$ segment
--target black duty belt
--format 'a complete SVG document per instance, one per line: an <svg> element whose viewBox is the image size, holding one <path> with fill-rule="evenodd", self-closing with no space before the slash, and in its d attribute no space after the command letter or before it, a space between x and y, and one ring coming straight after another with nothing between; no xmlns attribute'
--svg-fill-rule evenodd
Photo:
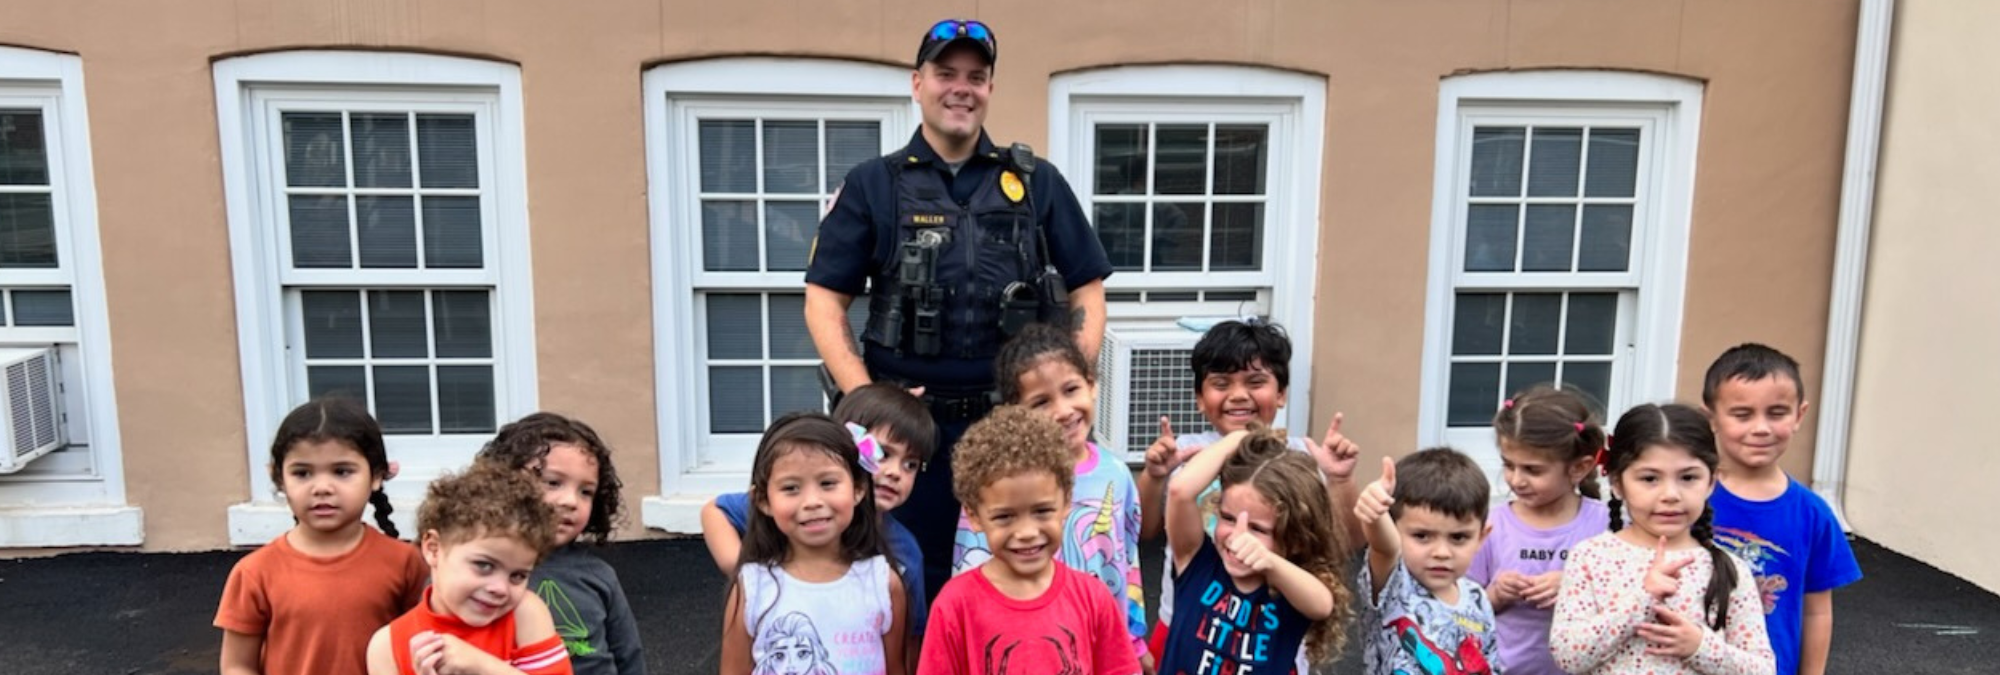
<svg viewBox="0 0 2000 675"><path fill-rule="evenodd" d="M995 407L995 393L982 393L965 396L943 396L926 394L922 398L929 408L934 420L939 422L954 421L972 421L982 418Z"/></svg>

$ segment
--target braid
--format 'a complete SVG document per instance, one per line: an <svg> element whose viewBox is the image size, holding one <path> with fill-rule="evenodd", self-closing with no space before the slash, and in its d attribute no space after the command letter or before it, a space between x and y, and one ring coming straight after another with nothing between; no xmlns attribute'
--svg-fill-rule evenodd
<svg viewBox="0 0 2000 675"><path fill-rule="evenodd" d="M399 538L399 532L390 518L393 508L389 498L383 490L377 488L370 496L370 504L375 508L375 517L379 529L392 538Z"/></svg>
<svg viewBox="0 0 2000 675"><path fill-rule="evenodd" d="M1609 513L1609 531L1616 532L1623 529L1624 525L1623 520L1623 504L1615 493L1607 500L1607 506Z"/></svg>
<svg viewBox="0 0 2000 675"><path fill-rule="evenodd" d="M1710 553L1714 567L1706 593L1704 604L1710 619L1711 628L1723 630L1727 622L1728 596L1737 584L1736 571L1732 558L1713 542L1713 509L1706 509L1691 527L1690 534Z"/></svg>

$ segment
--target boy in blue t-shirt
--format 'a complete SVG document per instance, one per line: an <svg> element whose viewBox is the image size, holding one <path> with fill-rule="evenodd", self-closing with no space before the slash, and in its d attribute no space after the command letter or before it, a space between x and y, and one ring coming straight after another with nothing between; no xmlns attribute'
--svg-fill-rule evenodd
<svg viewBox="0 0 2000 675"><path fill-rule="evenodd" d="M1779 675L1821 675L1825 672L1832 633L1832 591L1860 579L1861 572L1834 513L1821 497L1788 476L1778 464L1808 407L1797 362L1774 348L1749 342L1725 351L1706 371L1702 398L1711 418L1721 456L1718 485L1708 501L1714 513L1714 540L1748 563L1762 596L1767 628Z"/></svg>
<svg viewBox="0 0 2000 675"><path fill-rule="evenodd" d="M912 639L905 641L912 656L919 653L928 613L924 590L922 555L914 535L896 519L889 516L890 511L904 503L914 485L915 477L934 452L937 430L926 403L894 383L871 383L844 394L831 417L862 428L873 438L874 453L861 447L864 466L873 464L875 501L884 521L884 534L897 570L909 595L908 615ZM751 507L747 491L719 495L701 509L701 522L704 540L720 571L734 577Z"/></svg>

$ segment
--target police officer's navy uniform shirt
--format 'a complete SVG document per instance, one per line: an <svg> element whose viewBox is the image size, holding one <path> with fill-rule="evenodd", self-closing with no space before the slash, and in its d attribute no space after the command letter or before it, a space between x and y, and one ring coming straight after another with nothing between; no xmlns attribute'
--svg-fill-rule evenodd
<svg viewBox="0 0 2000 675"><path fill-rule="evenodd" d="M832 208L822 221L805 281L845 294L858 297L867 289L868 279L890 261L900 243L896 224L898 202L890 170L880 159L862 162L849 171ZM1037 218L1047 236L1049 254L1068 288L1074 288L1111 275L1112 266L1074 193L1056 167L1038 157L1036 170L1028 182ZM941 356L928 358L902 354L863 340L865 361L873 375L925 385L942 394L955 390L983 390L994 386L992 360ZM920 128L892 159L909 163L905 170L919 170L918 164L939 172L956 202L966 204L980 185L998 180L1007 160L982 130L974 153L955 175L922 136Z"/></svg>

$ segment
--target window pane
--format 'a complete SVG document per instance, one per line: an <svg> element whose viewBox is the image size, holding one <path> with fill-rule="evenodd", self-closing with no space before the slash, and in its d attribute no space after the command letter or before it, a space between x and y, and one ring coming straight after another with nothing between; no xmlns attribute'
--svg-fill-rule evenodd
<svg viewBox="0 0 2000 675"><path fill-rule="evenodd" d="M347 196L335 196L291 195L289 199L291 245L294 268L347 268L353 265L351 258Z"/></svg>
<svg viewBox="0 0 2000 675"><path fill-rule="evenodd" d="M1215 222L1211 229L1210 270L1261 270L1263 239L1263 204L1249 203L1217 203L1212 206Z"/></svg>
<svg viewBox="0 0 2000 675"><path fill-rule="evenodd" d="M1115 270L1141 270L1144 262L1144 216L1146 205L1139 203L1097 203L1094 208L1095 214L1094 220L1098 236ZM1167 209L1173 208L1161 204L1158 208Z"/></svg>
<svg viewBox="0 0 2000 675"><path fill-rule="evenodd" d="M1526 206L1526 222L1523 236L1522 271L1561 271L1566 272L1571 270L1571 249L1575 225L1576 205L1557 205L1535 204Z"/></svg>
<svg viewBox="0 0 2000 675"><path fill-rule="evenodd" d="M1475 197L1520 197L1525 128L1516 127L1482 127L1474 129L1469 184L1469 195Z"/></svg>
<svg viewBox="0 0 2000 675"><path fill-rule="evenodd" d="M1208 127L1204 125L1158 125L1156 133L1154 194L1204 194L1206 185Z"/></svg>
<svg viewBox="0 0 2000 675"><path fill-rule="evenodd" d="M1200 270L1202 265L1204 204L1199 201L1167 204L1156 204L1154 213L1151 269L1155 271L1180 270Z"/></svg>
<svg viewBox="0 0 2000 675"><path fill-rule="evenodd" d="M1585 177L1585 197L1634 197L1640 133L1639 129L1592 129L1590 134L1589 163Z"/></svg>
<svg viewBox="0 0 2000 675"><path fill-rule="evenodd" d="M708 399L711 433L760 433L765 425L762 368L754 366L716 366L709 369L709 394Z"/></svg>
<svg viewBox="0 0 2000 675"><path fill-rule="evenodd" d="M468 114L420 114L416 116L420 159L421 185L426 188L479 188L477 133L473 116Z"/></svg>
<svg viewBox="0 0 2000 675"><path fill-rule="evenodd" d="M1510 361L1507 365L1506 387L1502 390L1509 395L1526 390L1538 384L1553 384L1556 379L1556 364L1552 362L1530 362Z"/></svg>
<svg viewBox="0 0 2000 675"><path fill-rule="evenodd" d="M59 266L52 210L52 198L50 194L0 194L0 268L51 268Z"/></svg>
<svg viewBox="0 0 2000 675"><path fill-rule="evenodd" d="M702 235L705 271L758 271L759 252L756 230L756 203L751 201L719 201L703 200L702 205Z"/></svg>
<svg viewBox="0 0 2000 675"><path fill-rule="evenodd" d="M796 411L826 411L825 399L820 389L816 367L798 366L773 366L771 372L772 412L774 416Z"/></svg>
<svg viewBox="0 0 2000 675"><path fill-rule="evenodd" d="M803 314L804 295L792 293L773 293L768 296L770 355L771 359L805 359L818 360L818 355L805 324Z"/></svg>
<svg viewBox="0 0 2000 675"><path fill-rule="evenodd" d="M1617 306L1618 301L1616 293L1573 293L1569 295L1569 311L1567 320L1565 354L1612 355L1615 338Z"/></svg>
<svg viewBox="0 0 2000 675"><path fill-rule="evenodd" d="M1492 271L1512 272L1515 268L1516 230L1519 208L1513 205L1485 205L1475 204L1468 207L1465 249L1465 272Z"/></svg>
<svg viewBox="0 0 2000 675"><path fill-rule="evenodd" d="M441 366L437 366L438 388L438 406L440 433L491 433L495 431L495 394L493 368L489 366Z"/></svg>
<svg viewBox="0 0 2000 675"><path fill-rule="evenodd" d="M417 259L413 197L404 196L356 196L357 230L361 268L415 268Z"/></svg>
<svg viewBox="0 0 2000 675"><path fill-rule="evenodd" d="M1552 355L1557 353L1558 337L1561 326L1561 295L1550 293L1520 293L1513 296L1508 353L1512 355Z"/></svg>
<svg viewBox="0 0 2000 675"><path fill-rule="evenodd" d="M1572 197L1577 195L1582 143L1582 128L1535 128L1533 132L1528 187L1528 197Z"/></svg>
<svg viewBox="0 0 2000 675"><path fill-rule="evenodd" d="M1579 389L1589 395L1585 398L1603 420L1609 400L1611 364L1607 362L1580 362L1570 361L1563 364L1562 380L1565 386Z"/></svg>
<svg viewBox="0 0 2000 675"><path fill-rule="evenodd" d="M817 193L819 147L817 123L812 121L766 121L763 125L763 155L764 193Z"/></svg>
<svg viewBox="0 0 2000 675"><path fill-rule="evenodd" d="M43 124L40 111L30 110L0 110L0 185L50 185Z"/></svg>
<svg viewBox="0 0 2000 675"><path fill-rule="evenodd" d="M408 117L404 114L356 113L350 115L353 138L354 178L356 187L406 188L411 186Z"/></svg>
<svg viewBox="0 0 2000 675"><path fill-rule="evenodd" d="M483 236L479 197L448 197L426 196L422 198L425 259L425 268L483 268Z"/></svg>
<svg viewBox="0 0 2000 675"><path fill-rule="evenodd" d="M435 319L435 353L440 358L488 358L492 356L492 326L490 292L482 290L474 291L435 291L433 295Z"/></svg>
<svg viewBox="0 0 2000 675"><path fill-rule="evenodd" d="M347 185L345 167L345 137L340 113L318 113L288 112L281 115L285 156L286 185L293 187L343 187Z"/></svg>
<svg viewBox="0 0 2000 675"><path fill-rule="evenodd" d="M1141 194L1145 192L1146 171L1148 163L1145 144L1145 126L1128 124L1101 124L1096 126L1096 158L1094 194Z"/></svg>
<svg viewBox="0 0 2000 675"><path fill-rule="evenodd" d="M1578 271L1626 271L1629 267L1629 250L1632 231L1633 207L1628 205L1585 205L1583 209L1583 220L1578 265Z"/></svg>
<svg viewBox="0 0 2000 675"><path fill-rule="evenodd" d="M1268 131L1266 125L1217 125L1215 135L1216 158L1214 174L1214 194L1248 195L1265 195L1265 174Z"/></svg>
<svg viewBox="0 0 2000 675"><path fill-rule="evenodd" d="M1503 294L1485 293L1458 293L1455 299L1453 331L1452 355L1500 355L1501 351L1507 295Z"/></svg>
<svg viewBox="0 0 2000 675"><path fill-rule="evenodd" d="M429 370L428 366L377 366L373 368L375 414L385 433L408 433L427 434L432 432Z"/></svg>
<svg viewBox="0 0 2000 675"><path fill-rule="evenodd" d="M805 271L811 246L817 232L819 209L819 202L785 201L769 201L765 203L766 253L766 269L773 271Z"/></svg>
<svg viewBox="0 0 2000 675"><path fill-rule="evenodd" d="M367 399L367 390L364 366L308 366L307 371L308 397L315 398L326 396L341 396L365 403Z"/></svg>
<svg viewBox="0 0 2000 675"><path fill-rule="evenodd" d="M66 290L17 290L12 293L13 315L13 326L75 326L71 291Z"/></svg>
<svg viewBox="0 0 2000 675"><path fill-rule="evenodd" d="M762 321L763 310L760 294L726 294L716 293L706 295L708 359L763 359L764 329Z"/></svg>
<svg viewBox="0 0 2000 675"><path fill-rule="evenodd" d="M698 136L701 192L752 193L756 191L755 159L756 155L755 122L751 120L703 120L698 123Z"/></svg>
<svg viewBox="0 0 2000 675"><path fill-rule="evenodd" d="M825 191L830 192L843 181L846 173L856 165L882 155L881 144L881 124L873 121L827 121L825 125L827 165Z"/></svg>
<svg viewBox="0 0 2000 675"><path fill-rule="evenodd" d="M302 291L301 304L305 357L309 359L332 358L359 358L364 356L360 300L360 293L353 291Z"/></svg>
<svg viewBox="0 0 2000 675"><path fill-rule="evenodd" d="M1451 367L1447 413L1447 425L1456 427L1465 426L1490 426L1499 398L1501 363L1453 363Z"/></svg>
<svg viewBox="0 0 2000 675"><path fill-rule="evenodd" d="M429 356L425 311L424 291L368 291L369 327L374 358L422 358Z"/></svg>

